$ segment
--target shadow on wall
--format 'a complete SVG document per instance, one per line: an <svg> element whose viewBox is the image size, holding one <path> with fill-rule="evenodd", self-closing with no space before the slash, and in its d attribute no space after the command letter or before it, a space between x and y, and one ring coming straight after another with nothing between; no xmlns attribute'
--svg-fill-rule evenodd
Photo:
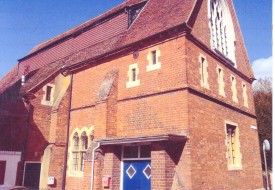
<svg viewBox="0 0 275 190"><path fill-rule="evenodd" d="M34 110L32 105L30 108L30 113L28 113L27 106L25 105L19 92L21 87L21 81L18 81L13 85L0 94L0 129L1 133L0 138L0 151L18 151L22 152L21 162L18 163L17 172L16 185L20 185L22 184L24 168L24 160L35 161L41 161L43 154L44 150L48 144L48 142L43 134L41 130L33 120L33 114Z"/></svg>

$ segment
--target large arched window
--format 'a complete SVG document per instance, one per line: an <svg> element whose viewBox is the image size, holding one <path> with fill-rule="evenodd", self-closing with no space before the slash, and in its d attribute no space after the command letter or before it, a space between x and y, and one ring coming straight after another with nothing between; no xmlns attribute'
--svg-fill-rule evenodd
<svg viewBox="0 0 275 190"><path fill-rule="evenodd" d="M236 66L235 51L235 36L233 24L231 16L226 0L209 0L209 25L211 32L211 43L212 49L221 54L230 60L234 63L234 66Z"/></svg>

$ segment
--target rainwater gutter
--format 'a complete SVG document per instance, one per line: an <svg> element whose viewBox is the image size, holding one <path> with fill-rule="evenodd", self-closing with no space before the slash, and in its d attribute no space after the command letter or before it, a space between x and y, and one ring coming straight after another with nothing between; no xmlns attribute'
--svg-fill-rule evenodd
<svg viewBox="0 0 275 190"><path fill-rule="evenodd" d="M98 142L96 147L93 149L92 154L92 159L91 174L91 190L95 189L94 188L94 169L95 155L95 150L99 148L100 147L100 143Z"/></svg>
<svg viewBox="0 0 275 190"><path fill-rule="evenodd" d="M66 186L66 180L67 164L68 149L69 137L70 122L70 118L71 114L70 115L71 110L72 94L73 75L72 73L71 75L70 83L69 98L69 102L68 113L67 124L66 141L65 147L64 162L63 170L62 185L62 190L65 190Z"/></svg>

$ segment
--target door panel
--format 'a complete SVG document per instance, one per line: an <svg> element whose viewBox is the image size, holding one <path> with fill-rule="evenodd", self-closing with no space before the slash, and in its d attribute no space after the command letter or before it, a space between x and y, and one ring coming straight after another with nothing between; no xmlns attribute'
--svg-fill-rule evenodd
<svg viewBox="0 0 275 190"><path fill-rule="evenodd" d="M39 189L40 173L41 167L41 163L26 163L25 167L24 180L24 186L25 186L32 189Z"/></svg>
<svg viewBox="0 0 275 190"><path fill-rule="evenodd" d="M0 185L4 184L5 175L6 167L6 161L0 161Z"/></svg>
<svg viewBox="0 0 275 190"><path fill-rule="evenodd" d="M123 190L150 190L151 188L151 165L150 161L124 161L123 168Z"/></svg>

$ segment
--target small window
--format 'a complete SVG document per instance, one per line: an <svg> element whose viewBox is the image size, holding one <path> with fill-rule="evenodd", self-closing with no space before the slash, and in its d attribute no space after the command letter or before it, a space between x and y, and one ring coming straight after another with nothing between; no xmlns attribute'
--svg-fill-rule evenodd
<svg viewBox="0 0 275 190"><path fill-rule="evenodd" d="M159 69L161 68L161 64L160 59L161 53L159 47L152 47L154 48L150 48L147 55L148 65L146 66L146 70L147 72Z"/></svg>
<svg viewBox="0 0 275 190"><path fill-rule="evenodd" d="M241 169L241 157L239 141L239 135L238 128L236 125L230 124L226 124L226 135L227 155L228 165L229 169Z"/></svg>
<svg viewBox="0 0 275 190"><path fill-rule="evenodd" d="M44 92L41 102L42 105L52 106L54 102L54 92L55 86L52 84L48 84L44 86L43 89Z"/></svg>
<svg viewBox="0 0 275 190"><path fill-rule="evenodd" d="M143 158L150 158L151 156L151 146L149 145L144 145L140 146L140 157Z"/></svg>
<svg viewBox="0 0 275 190"><path fill-rule="evenodd" d="M155 50L151 52L152 56L152 64L155 65L157 64L156 55L156 50Z"/></svg>
<svg viewBox="0 0 275 190"><path fill-rule="evenodd" d="M124 158L138 158L138 146L127 146L125 147L124 148Z"/></svg>
<svg viewBox="0 0 275 190"><path fill-rule="evenodd" d="M247 107L248 109L248 101L247 88L245 83L243 81L242 85L243 93L244 107Z"/></svg>
<svg viewBox="0 0 275 190"><path fill-rule="evenodd" d="M236 127L231 125L227 125L227 139L228 155L228 160L230 165L232 165L236 164Z"/></svg>
<svg viewBox="0 0 275 190"><path fill-rule="evenodd" d="M209 89L208 77L208 73L207 66L208 68L208 63L206 59L206 57L201 54L200 53L199 59L200 67L200 71L199 69L200 74L201 86L207 89Z"/></svg>
<svg viewBox="0 0 275 190"><path fill-rule="evenodd" d="M136 68L133 68L132 71L132 81L136 81Z"/></svg>
<svg viewBox="0 0 275 190"><path fill-rule="evenodd" d="M140 84L140 80L138 78L139 72L138 63L133 64L129 65L128 76L128 82L126 84L126 88L130 88L132 87L139 86Z"/></svg>
<svg viewBox="0 0 275 190"><path fill-rule="evenodd" d="M123 159L134 159L132 158L141 159L150 159L151 155L151 146L149 145L141 145L139 146L124 146L123 149Z"/></svg>
<svg viewBox="0 0 275 190"><path fill-rule="evenodd" d="M238 102L237 93L236 80L234 76L231 76L231 84L232 98L233 102L239 103Z"/></svg>
<svg viewBox="0 0 275 190"><path fill-rule="evenodd" d="M204 62L205 60L202 56L201 59L201 65L202 65L201 69L201 73L202 77L201 75L202 83L205 83L206 79L205 81L205 71L204 66L205 68L205 63Z"/></svg>
<svg viewBox="0 0 275 190"><path fill-rule="evenodd" d="M47 86L46 91L46 101L51 101L51 95L52 87L51 86Z"/></svg>
<svg viewBox="0 0 275 190"><path fill-rule="evenodd" d="M222 68L218 66L217 68L218 80L218 85L219 95L224 96L225 98L225 94L224 87L225 87L224 80L224 75L223 70Z"/></svg>

